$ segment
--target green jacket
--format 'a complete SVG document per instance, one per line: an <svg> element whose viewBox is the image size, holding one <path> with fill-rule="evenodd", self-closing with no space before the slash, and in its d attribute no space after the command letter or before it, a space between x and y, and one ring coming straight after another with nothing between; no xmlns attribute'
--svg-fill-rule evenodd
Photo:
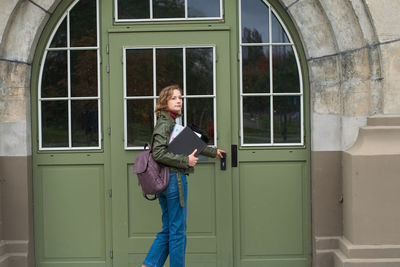
<svg viewBox="0 0 400 267"><path fill-rule="evenodd" d="M152 152L154 160L167 166L169 166L171 171L181 172L186 174L193 173L194 169L195 168L188 166L189 160L188 156L179 154L175 154L167 150L171 133L175 124L175 121L167 111L161 111L159 116L158 116L156 125L153 132L152 139ZM217 149L212 147L206 147L201 153L202 155L215 158L217 154Z"/></svg>

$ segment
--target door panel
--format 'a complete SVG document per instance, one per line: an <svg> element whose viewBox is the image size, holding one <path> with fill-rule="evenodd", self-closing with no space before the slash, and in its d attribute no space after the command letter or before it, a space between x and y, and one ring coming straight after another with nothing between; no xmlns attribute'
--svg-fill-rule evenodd
<svg viewBox="0 0 400 267"><path fill-rule="evenodd" d="M215 76L214 84L216 93L216 104L214 108L212 96L207 102L210 110L215 108L215 115L202 112L199 108L204 101L202 96L195 97L193 92L188 91L186 110L187 121L206 116L212 121L216 120L217 145L227 150L231 142L231 122L226 115L230 113L230 102L225 100L230 99L230 76L228 68L229 64L229 31L211 32L204 31L190 32L183 32L162 32L152 33L148 32L110 33L110 61L111 105L111 160L113 192L113 228L114 266L138 266L144 259L157 232L161 231L161 210L157 201L151 202L143 198L140 188L137 184L137 176L131 172L136 155L142 150L136 142L136 148L132 146L125 146L124 138L124 113L132 109L124 109L124 66L133 66L129 64L124 65L124 49L131 51L138 49L144 51L148 48L156 47L154 54L161 66L147 71L154 72L156 84L150 83L154 90L150 93L158 92L158 82L167 79L164 74L168 70L190 66L194 68L191 62L199 54L187 53L187 61L180 66L169 66L161 65L161 58L169 61L168 56L162 55L165 51L157 50L163 48L179 48L184 47L188 50L194 47L214 47L216 59L211 67L215 66L215 70L210 73ZM188 237L186 262L188 266L232 266L232 233L231 172L230 168L224 171L220 170L220 160L203 157L196 166L195 173L188 176ZM151 107L153 99L146 98L147 106ZM210 133L214 137L214 128L206 125ZM154 116L150 108L145 108L150 110L146 116ZM144 118L144 115L136 115L132 118ZM131 82L139 79L129 77ZM204 76L209 77L209 71ZM197 105L195 99L200 99ZM180 76L174 72L173 76ZM196 116L192 115L195 109ZM134 54L140 54L135 50Z"/></svg>
<svg viewBox="0 0 400 267"><path fill-rule="evenodd" d="M80 266L104 266L106 261L106 221L105 208L106 198L105 189L104 170L102 165L61 165L57 166L47 165L40 165L37 170L36 193L35 201L39 220L37 222L39 226L37 239L41 241L36 250L42 262L40 266L70 266L79 262ZM62 262L67 259L76 263Z"/></svg>

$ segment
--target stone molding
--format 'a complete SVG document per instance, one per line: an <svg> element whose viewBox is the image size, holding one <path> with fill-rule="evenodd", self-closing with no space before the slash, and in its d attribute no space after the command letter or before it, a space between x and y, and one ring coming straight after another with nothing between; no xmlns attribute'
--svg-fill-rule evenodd
<svg viewBox="0 0 400 267"><path fill-rule="evenodd" d="M25 240L0 240L0 267L24 267L28 266L28 245L29 241Z"/></svg>

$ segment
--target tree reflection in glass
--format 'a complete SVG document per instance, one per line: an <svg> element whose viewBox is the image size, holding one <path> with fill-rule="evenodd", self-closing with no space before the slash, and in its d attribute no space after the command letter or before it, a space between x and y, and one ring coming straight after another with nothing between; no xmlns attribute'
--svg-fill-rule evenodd
<svg viewBox="0 0 400 267"><path fill-rule="evenodd" d="M189 95L208 95L213 94L213 48L186 48L186 93Z"/></svg>
<svg viewBox="0 0 400 267"><path fill-rule="evenodd" d="M153 49L127 49L126 52L126 76L127 96L146 96L153 95Z"/></svg>
<svg viewBox="0 0 400 267"><path fill-rule="evenodd" d="M96 96L98 95L98 88L97 81L98 83L97 66L97 50L73 50L70 52L71 58L71 94L73 97Z"/></svg>
<svg viewBox="0 0 400 267"><path fill-rule="evenodd" d="M189 125L193 124L202 130L208 136L209 140L209 145L214 145L214 113L213 98L187 98L187 124Z"/></svg>
<svg viewBox="0 0 400 267"><path fill-rule="evenodd" d="M258 96L256 97L252 96L243 97L243 121L244 143L252 143L256 144L265 143L270 143L270 97Z"/></svg>
<svg viewBox="0 0 400 267"><path fill-rule="evenodd" d="M273 46L272 55L273 77L274 93L300 93L300 88L299 73L297 63L293 49L291 46Z"/></svg>
<svg viewBox="0 0 400 267"><path fill-rule="evenodd" d="M136 1L128 0L118 0L118 18L121 19L146 19L150 18L150 4L149 0L134 0Z"/></svg>
<svg viewBox="0 0 400 267"><path fill-rule="evenodd" d="M188 0L188 17L219 17L220 15L220 1L218 0Z"/></svg>
<svg viewBox="0 0 400 267"><path fill-rule="evenodd" d="M127 147L139 146L143 147L145 143L151 142L151 137L154 126L154 118L153 99L147 99L143 100L127 100L127 112L126 116L127 120Z"/></svg>
<svg viewBox="0 0 400 267"><path fill-rule="evenodd" d="M41 97L67 97L68 93L67 56L67 51L48 51L46 58L42 76L41 93Z"/></svg>
<svg viewBox="0 0 400 267"><path fill-rule="evenodd" d="M55 47L67 47L67 22L66 24L67 19L65 17L63 21L61 24L60 24L58 29L54 36L50 45L50 47L54 48Z"/></svg>
<svg viewBox="0 0 400 267"><path fill-rule="evenodd" d="M275 43L289 43L289 40L284 29L279 21L273 12L272 13L272 42Z"/></svg>
<svg viewBox="0 0 400 267"><path fill-rule="evenodd" d="M269 52L269 46L242 46L242 71L243 93L266 93L270 92L270 75Z"/></svg>
<svg viewBox="0 0 400 267"><path fill-rule="evenodd" d="M301 123L300 100L300 96L274 96L274 143L301 143Z"/></svg>
<svg viewBox="0 0 400 267"><path fill-rule="evenodd" d="M182 89L183 81L183 48L169 48L167 49L156 49L156 74L157 96L163 88L172 84L178 84Z"/></svg>
<svg viewBox="0 0 400 267"><path fill-rule="evenodd" d="M156 18L184 18L185 16L185 4L184 0L152 0L153 2L153 17Z"/></svg>
<svg viewBox="0 0 400 267"><path fill-rule="evenodd" d="M42 118L41 116L42 124L42 147L69 147L68 132L68 101L42 101L41 104Z"/></svg>
<svg viewBox="0 0 400 267"><path fill-rule="evenodd" d="M96 0L81 0L73 8L70 13L70 47L82 47L97 46L97 35Z"/></svg>
<svg viewBox="0 0 400 267"><path fill-rule="evenodd" d="M242 43L269 43L269 9L267 5L261 0L241 0L241 16L242 38Z"/></svg>
<svg viewBox="0 0 400 267"><path fill-rule="evenodd" d="M98 100L76 100L71 102L71 122L72 144L73 147L96 147L99 145L98 126Z"/></svg>

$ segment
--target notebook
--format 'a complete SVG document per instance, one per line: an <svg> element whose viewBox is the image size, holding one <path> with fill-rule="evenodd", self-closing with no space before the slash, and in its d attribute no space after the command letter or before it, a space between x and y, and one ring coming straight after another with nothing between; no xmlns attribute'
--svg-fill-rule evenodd
<svg viewBox="0 0 400 267"><path fill-rule="evenodd" d="M195 155L197 157L200 153L202 151L207 147L207 144L193 131L188 127L185 127L170 143L168 146L168 151L178 154L190 155L196 148L198 150L197 151Z"/></svg>

